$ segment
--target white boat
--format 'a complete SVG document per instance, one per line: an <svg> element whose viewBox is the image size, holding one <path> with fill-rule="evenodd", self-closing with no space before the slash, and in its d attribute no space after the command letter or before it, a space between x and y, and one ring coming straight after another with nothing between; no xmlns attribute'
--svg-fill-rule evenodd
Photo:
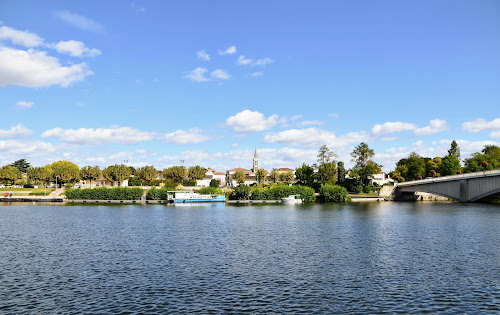
<svg viewBox="0 0 500 315"><path fill-rule="evenodd" d="M175 203L181 203L202 202L225 202L225 195L213 194L201 194L189 191L168 191L169 194L167 198Z"/></svg>
<svg viewBox="0 0 500 315"><path fill-rule="evenodd" d="M294 204L303 203L303 199L297 198L295 197L300 197L300 195L289 195L288 197L282 198L282 202L285 204Z"/></svg>

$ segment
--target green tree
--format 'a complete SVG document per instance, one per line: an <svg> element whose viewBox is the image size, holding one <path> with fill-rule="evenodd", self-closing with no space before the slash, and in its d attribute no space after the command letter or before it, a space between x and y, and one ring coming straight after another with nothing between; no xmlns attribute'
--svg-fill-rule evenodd
<svg viewBox="0 0 500 315"><path fill-rule="evenodd" d="M15 181L23 178L22 172L17 168L13 166L9 165L5 166L0 169L0 180L7 184L10 182L12 186L13 185Z"/></svg>
<svg viewBox="0 0 500 315"><path fill-rule="evenodd" d="M126 165L122 164L114 164L116 165L109 166L102 171L102 175L108 180L112 182L118 182L118 185L121 185L122 182L130 177L131 173L131 171Z"/></svg>
<svg viewBox="0 0 500 315"><path fill-rule="evenodd" d="M275 169L273 169L270 173L269 178L272 183L278 183L280 179L279 172Z"/></svg>
<svg viewBox="0 0 500 315"><path fill-rule="evenodd" d="M30 183L37 184L47 184L49 183L51 178L52 178L52 169L47 165L48 166L38 167L31 167L27 172L28 180Z"/></svg>
<svg viewBox="0 0 500 315"><path fill-rule="evenodd" d="M287 171L280 174L279 173L279 177L280 181L288 184L292 183L295 177L292 171Z"/></svg>
<svg viewBox="0 0 500 315"><path fill-rule="evenodd" d="M340 161L339 161L337 165L337 184L340 186L344 186L345 184L345 171L344 162Z"/></svg>
<svg viewBox="0 0 500 315"><path fill-rule="evenodd" d="M236 187L233 190L229 198L232 200L248 200L250 196L250 193L251 189L247 185L241 184Z"/></svg>
<svg viewBox="0 0 500 315"><path fill-rule="evenodd" d="M170 179L178 183L180 183L185 179L187 178L187 169L183 166L173 166L171 167L163 170L163 175L166 179Z"/></svg>
<svg viewBox="0 0 500 315"><path fill-rule="evenodd" d="M369 180L372 175L380 172L382 166L376 163L371 159L375 156L374 150L370 149L365 142L361 142L358 146L357 145L351 154L352 160L355 163L354 172L359 175L360 180L362 181L365 186L368 185Z"/></svg>
<svg viewBox="0 0 500 315"><path fill-rule="evenodd" d="M500 169L500 147L495 145L486 145L481 152L477 152L473 154L468 158L464 160L465 169L464 167L465 172L476 172L485 170L485 169L482 165L483 161L488 163L486 170L497 169Z"/></svg>
<svg viewBox="0 0 500 315"><path fill-rule="evenodd" d="M458 160L460 160L460 150L456 141L454 139L451 144L451 147L449 151L448 149L448 156L451 156Z"/></svg>
<svg viewBox="0 0 500 315"><path fill-rule="evenodd" d="M90 188L92 188L92 182L94 179L94 181L100 178L102 174L101 170L100 170L99 166L85 166L80 169L80 178L84 180L89 180L90 182Z"/></svg>
<svg viewBox="0 0 500 315"><path fill-rule="evenodd" d="M189 166L188 172L188 176L189 178L197 181L197 180L201 180L206 176L207 170L207 169L202 167L198 165L190 167Z"/></svg>
<svg viewBox="0 0 500 315"><path fill-rule="evenodd" d="M295 172L295 176L297 180L298 184L302 185L311 186L313 185L315 177L314 172L314 168L304 163L301 167L296 168Z"/></svg>
<svg viewBox="0 0 500 315"><path fill-rule="evenodd" d="M360 169L364 168L367 164L373 157L375 155L374 150L370 149L366 143L362 142L357 146L355 148L351 154L352 160L355 164L354 168L359 169Z"/></svg>
<svg viewBox="0 0 500 315"><path fill-rule="evenodd" d="M53 170L52 176L52 180L56 182L56 176L57 178L58 185L60 184L73 183L79 180L80 176L80 172L79 167L75 164L71 162L62 160L63 161L58 161L51 164L52 172Z"/></svg>
<svg viewBox="0 0 500 315"><path fill-rule="evenodd" d="M429 159L426 163L426 172L425 177L439 177L440 175L439 171L441 168L442 158L440 157L436 157L433 159ZM434 172L434 173L432 172L433 170Z"/></svg>
<svg viewBox="0 0 500 315"><path fill-rule="evenodd" d="M141 182L142 186L144 181L149 182L153 181L157 178L158 174L156 170L153 166L143 166L145 167L140 167L135 170L135 174L134 176L138 178Z"/></svg>
<svg viewBox="0 0 500 315"><path fill-rule="evenodd" d="M232 175L232 177L238 184L239 185L243 184L245 181L245 177L246 177L244 172L240 170L236 170Z"/></svg>
<svg viewBox="0 0 500 315"><path fill-rule="evenodd" d="M319 150L319 154L317 156L318 160L317 171L316 177L320 183L324 184L328 183L333 185L336 181L336 175L337 170L335 158L337 157L330 148L329 149L326 145L322 145Z"/></svg>
<svg viewBox="0 0 500 315"><path fill-rule="evenodd" d="M395 171L392 175L394 179L396 171L399 176L399 181L409 180L409 181L413 180L417 180L419 176L424 176L426 170L425 165L425 160L419 155L415 152L411 152L407 158L402 159L397 162Z"/></svg>
<svg viewBox="0 0 500 315"><path fill-rule="evenodd" d="M259 186L263 186L264 182L265 184L266 176L266 171L264 169L260 168L256 170L255 174L257 183Z"/></svg>
<svg viewBox="0 0 500 315"><path fill-rule="evenodd" d="M11 164L11 166L15 167L20 171L23 173L26 173L29 168L31 167L30 163L26 162L26 160L24 159L20 159Z"/></svg>

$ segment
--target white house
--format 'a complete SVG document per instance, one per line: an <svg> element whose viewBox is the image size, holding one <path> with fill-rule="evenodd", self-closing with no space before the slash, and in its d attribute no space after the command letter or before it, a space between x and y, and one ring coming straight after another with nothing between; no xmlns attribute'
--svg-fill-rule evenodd
<svg viewBox="0 0 500 315"><path fill-rule="evenodd" d="M214 179L218 181L219 182L219 186L225 186L226 182L226 174L223 172L217 172L213 169L207 169L207 171L205 177L201 180L197 180L197 186L203 187L207 187L209 186L212 179Z"/></svg>
<svg viewBox="0 0 500 315"><path fill-rule="evenodd" d="M385 174L385 172L381 171L379 173L371 175L370 184L373 185L373 183L376 183L381 186L385 184L390 182L394 182L394 180L390 178L390 176Z"/></svg>

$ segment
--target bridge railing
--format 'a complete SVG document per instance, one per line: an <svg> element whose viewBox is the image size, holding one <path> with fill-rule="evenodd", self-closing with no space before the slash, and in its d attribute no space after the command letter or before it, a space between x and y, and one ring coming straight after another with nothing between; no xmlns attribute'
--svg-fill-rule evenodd
<svg viewBox="0 0 500 315"><path fill-rule="evenodd" d="M469 173L454 175L440 177L436 177L419 180L411 181L400 183L396 183L397 186L405 186L418 185L422 184L438 182L447 181L457 180L469 178L488 176L496 175L500 175L500 170L488 170L490 171L485 171Z"/></svg>

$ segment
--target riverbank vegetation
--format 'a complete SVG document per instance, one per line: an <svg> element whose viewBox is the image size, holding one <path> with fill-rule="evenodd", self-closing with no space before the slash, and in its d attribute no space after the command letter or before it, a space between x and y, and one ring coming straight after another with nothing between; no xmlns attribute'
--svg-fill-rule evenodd
<svg viewBox="0 0 500 315"><path fill-rule="evenodd" d="M111 188L105 188L101 187L99 188L71 189L67 189L65 193L66 197L71 200L140 200L144 193L144 190L141 188L121 187Z"/></svg>

